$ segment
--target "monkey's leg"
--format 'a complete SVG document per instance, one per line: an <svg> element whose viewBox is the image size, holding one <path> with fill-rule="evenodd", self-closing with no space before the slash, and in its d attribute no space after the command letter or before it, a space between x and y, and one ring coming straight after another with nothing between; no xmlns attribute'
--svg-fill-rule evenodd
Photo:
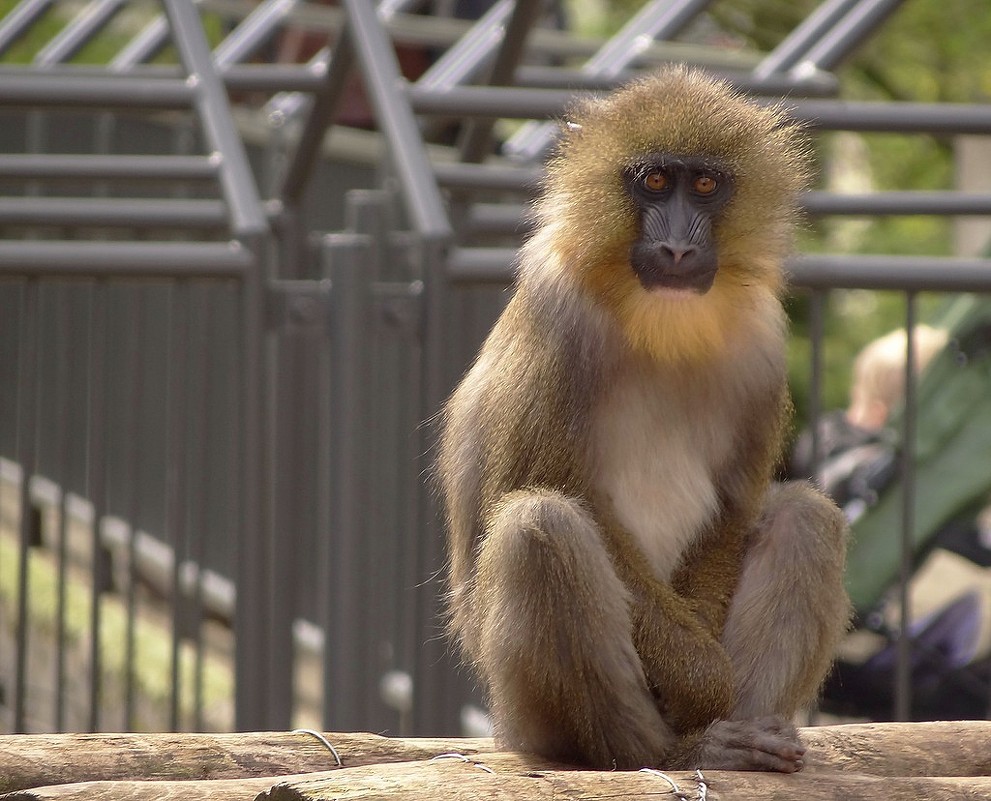
<svg viewBox="0 0 991 801"><path fill-rule="evenodd" d="M475 597L481 609L480 652L476 656L489 687L497 738L503 746L600 768L635 768L655 764L676 746L676 738L655 707L632 641L628 591L615 573L594 521L576 501L552 491L525 491L507 495L494 516L479 556Z"/></svg>
<svg viewBox="0 0 991 801"><path fill-rule="evenodd" d="M741 720L776 714L790 718L796 711L813 700L830 665L837 644L849 625L850 609L843 583L846 541L846 523L836 505L806 484L798 482L772 487L746 554L741 578L729 610L722 640L735 670L737 700L732 717Z"/></svg>

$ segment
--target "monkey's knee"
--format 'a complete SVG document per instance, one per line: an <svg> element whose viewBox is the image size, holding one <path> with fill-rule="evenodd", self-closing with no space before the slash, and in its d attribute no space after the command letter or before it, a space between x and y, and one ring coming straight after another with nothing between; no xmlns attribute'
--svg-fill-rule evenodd
<svg viewBox="0 0 991 801"><path fill-rule="evenodd" d="M774 561L787 571L820 565L825 571L824 580L841 581L845 562L848 527L842 512L833 501L806 482L799 481L773 485L770 489L755 528L749 549L755 557Z"/></svg>
<svg viewBox="0 0 991 801"><path fill-rule="evenodd" d="M777 713L788 715L812 701L828 669L837 644L849 625L850 609L843 582L847 533L846 520L833 502L805 483L798 482L772 487L746 553L742 575L727 620L722 638L737 675L739 701L734 717L750 717Z"/></svg>
<svg viewBox="0 0 991 801"><path fill-rule="evenodd" d="M576 500L551 490L518 491L505 497L494 514L478 559L478 581L488 599L487 617L497 616L490 626L513 626L515 621L532 623L521 628L529 635L552 628L579 642L585 642L588 627L621 625L629 630L628 591L616 575L594 520ZM488 638L489 642L506 643L506 636Z"/></svg>
<svg viewBox="0 0 991 801"><path fill-rule="evenodd" d="M577 501L553 490L530 490L511 493L504 498L493 515L479 559L478 568L480 576L498 581L500 572L508 575L515 586L523 585L538 590L553 584L575 585L577 592L590 581L590 576L602 576L612 570L596 523Z"/></svg>

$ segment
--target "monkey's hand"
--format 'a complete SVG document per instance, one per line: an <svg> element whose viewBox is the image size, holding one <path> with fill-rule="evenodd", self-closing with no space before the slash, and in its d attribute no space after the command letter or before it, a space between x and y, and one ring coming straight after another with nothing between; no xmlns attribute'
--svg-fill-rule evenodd
<svg viewBox="0 0 991 801"><path fill-rule="evenodd" d="M717 720L699 735L686 738L684 754L677 761L690 769L775 771L785 773L793 773L803 769L805 749L799 738L797 729L788 721L779 716L769 716L756 719L742 720Z"/></svg>
<svg viewBox="0 0 991 801"><path fill-rule="evenodd" d="M640 599L632 608L634 645L640 658L647 681L662 715L675 731L683 733L702 729L716 719L728 717L734 702L734 671L726 650L714 635L697 617L690 603L664 587L658 587L650 597Z"/></svg>

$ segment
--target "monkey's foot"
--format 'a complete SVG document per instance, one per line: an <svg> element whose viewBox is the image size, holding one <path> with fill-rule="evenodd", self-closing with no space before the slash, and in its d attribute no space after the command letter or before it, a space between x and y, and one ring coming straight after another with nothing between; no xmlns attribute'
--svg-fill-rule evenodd
<svg viewBox="0 0 991 801"><path fill-rule="evenodd" d="M756 719L734 721L728 720L719 720L709 726L691 754L694 767L716 770L758 770L791 773L802 770L805 750L799 738L797 730L791 723L779 716L769 716Z"/></svg>

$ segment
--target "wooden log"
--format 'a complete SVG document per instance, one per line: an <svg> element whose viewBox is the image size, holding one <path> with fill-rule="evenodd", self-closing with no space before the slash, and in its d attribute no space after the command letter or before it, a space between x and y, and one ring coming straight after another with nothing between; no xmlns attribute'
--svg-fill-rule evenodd
<svg viewBox="0 0 991 801"><path fill-rule="evenodd" d="M667 778L653 773L568 770L520 754L482 754L466 762L452 760L367 766L281 781L259 795L257 801L430 801L440 798L450 801L552 801L562 799L639 799L656 797L698 799L704 796L698 774L680 771L666 773ZM923 798L928 801L991 800L991 777L889 777L837 771L818 770L789 775L759 772L706 771L702 776L707 801L913 801Z"/></svg>
<svg viewBox="0 0 991 801"><path fill-rule="evenodd" d="M468 763L442 761L372 765L321 773L273 778L203 781L99 781L24 790L3 796L3 801L254 801L425 801L443 797L447 801L555 801L562 799L640 799L657 797L680 798L696 801L702 797L699 776L690 772L669 772L665 776L633 772L602 772L570 770L515 754L494 754L478 756ZM809 772L788 776L779 774L713 771L702 774L708 801L884 801L950 801L991 799L991 777L883 777L833 771Z"/></svg>
<svg viewBox="0 0 991 801"><path fill-rule="evenodd" d="M201 780L275 776L322 771L336 766L334 756L310 733L275 733L197 734L100 734L0 735L0 793L34 787L102 780ZM427 759L439 753L456 750L471 754L494 749L491 739L388 738L366 733L329 733L325 736L338 752L345 766Z"/></svg>
<svg viewBox="0 0 991 801"><path fill-rule="evenodd" d="M882 776L922 777L927 776L966 777L991 776L991 721L948 721L919 723L874 723L811 727L801 730L802 738L807 747L806 771L828 770L872 774Z"/></svg>
<svg viewBox="0 0 991 801"><path fill-rule="evenodd" d="M643 780L664 780L648 774L578 771L523 755L493 752L492 740L386 738L368 734L327 734L342 758L344 769L327 771L334 758L315 736L299 733L262 733L256 734L0 735L0 790L26 790L6 799L148 799L180 795L201 801L250 801L258 794L273 801L331 798L493 798L545 797L550 792L615 796L659 794L657 786ZM795 776L758 773L705 772L711 798L812 798L909 798L991 798L991 722L962 722L829 726L802 730L808 749L806 770ZM679 785L695 786L690 773L672 773ZM452 758L424 761L436 755L457 752L472 761ZM477 762L498 773L496 783Z"/></svg>
<svg viewBox="0 0 991 801"><path fill-rule="evenodd" d="M17 791L1 796L6 801L171 801L251 801L278 781L303 780L304 774L295 777L176 781L93 781L32 788Z"/></svg>

